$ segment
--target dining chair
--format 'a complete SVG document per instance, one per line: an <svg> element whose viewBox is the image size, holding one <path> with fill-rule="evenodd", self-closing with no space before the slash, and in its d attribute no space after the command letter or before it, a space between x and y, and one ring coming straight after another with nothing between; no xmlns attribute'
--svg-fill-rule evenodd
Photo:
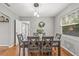
<svg viewBox="0 0 79 59"><path fill-rule="evenodd" d="M47 37L42 37L42 41L41 54L43 56L51 56L52 52L51 54L52 50L52 46L53 36L47 36L49 37L45 36Z"/></svg>
<svg viewBox="0 0 79 59"><path fill-rule="evenodd" d="M52 55L55 56L60 56L61 54L60 48L61 49L60 45L60 41L52 41Z"/></svg>
<svg viewBox="0 0 79 59"><path fill-rule="evenodd" d="M60 55L61 54L60 49L61 51L60 45L61 39L60 41L61 37L61 34L57 33L56 34L54 40L52 44L53 44L53 49L52 47L53 53L53 55ZM58 50L58 54L57 52ZM54 44L54 42L55 42L55 43ZM55 45L55 46L54 47L54 45Z"/></svg>
<svg viewBox="0 0 79 59"><path fill-rule="evenodd" d="M23 48L23 56L25 56L25 48L29 47L28 46L28 42L23 41L23 35L22 34L18 34L17 36L19 44L19 57L21 53L21 48Z"/></svg>
<svg viewBox="0 0 79 59"><path fill-rule="evenodd" d="M60 41L61 37L61 34L57 33L56 32L55 39L55 40Z"/></svg>
<svg viewBox="0 0 79 59"><path fill-rule="evenodd" d="M28 38L28 43L29 41L28 48L28 55L31 56L39 56L40 54L40 46L39 37L31 36L26 37Z"/></svg>

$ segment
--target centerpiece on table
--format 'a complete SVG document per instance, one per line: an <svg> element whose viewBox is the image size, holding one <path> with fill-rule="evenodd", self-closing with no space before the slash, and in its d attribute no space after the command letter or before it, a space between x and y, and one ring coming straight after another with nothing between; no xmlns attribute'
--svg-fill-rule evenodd
<svg viewBox="0 0 79 59"><path fill-rule="evenodd" d="M39 29L38 27L37 32L41 39L44 32L44 28L45 24L42 20L41 23L40 21L38 25Z"/></svg>

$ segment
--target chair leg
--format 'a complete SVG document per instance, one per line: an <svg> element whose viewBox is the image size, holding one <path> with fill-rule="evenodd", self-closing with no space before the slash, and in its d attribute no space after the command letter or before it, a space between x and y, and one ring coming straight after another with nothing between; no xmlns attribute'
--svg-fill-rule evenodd
<svg viewBox="0 0 79 59"><path fill-rule="evenodd" d="M50 56L52 56L52 49L50 52Z"/></svg>
<svg viewBox="0 0 79 59"><path fill-rule="evenodd" d="M20 57L21 48L19 46L19 55Z"/></svg>
<svg viewBox="0 0 79 59"><path fill-rule="evenodd" d="M28 50L28 56L30 56L30 52Z"/></svg>
<svg viewBox="0 0 79 59"><path fill-rule="evenodd" d="M25 47L23 45L23 56L25 56Z"/></svg>
<svg viewBox="0 0 79 59"><path fill-rule="evenodd" d="M58 56L62 55L61 54L61 49L62 48L58 47Z"/></svg>
<svg viewBox="0 0 79 59"><path fill-rule="evenodd" d="M48 52L49 54L50 57L50 52Z"/></svg>
<svg viewBox="0 0 79 59"><path fill-rule="evenodd" d="M43 55L43 50L41 53L42 57Z"/></svg>

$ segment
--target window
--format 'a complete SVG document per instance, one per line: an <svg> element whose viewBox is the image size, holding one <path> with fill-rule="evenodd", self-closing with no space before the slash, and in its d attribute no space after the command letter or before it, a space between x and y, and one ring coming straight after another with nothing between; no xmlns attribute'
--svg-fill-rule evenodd
<svg viewBox="0 0 79 59"><path fill-rule="evenodd" d="M74 11L71 13L62 17L62 30L63 34L65 34L75 36L79 36L79 10L75 10L77 11Z"/></svg>

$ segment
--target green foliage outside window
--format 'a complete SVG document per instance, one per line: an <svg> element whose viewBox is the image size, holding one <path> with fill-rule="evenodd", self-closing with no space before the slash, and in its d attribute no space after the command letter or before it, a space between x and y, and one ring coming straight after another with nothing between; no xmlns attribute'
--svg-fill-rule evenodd
<svg viewBox="0 0 79 59"><path fill-rule="evenodd" d="M79 14L76 12L73 13L69 15L64 15L66 16L62 17L62 30L63 34L71 35L74 36L78 36L79 38Z"/></svg>

